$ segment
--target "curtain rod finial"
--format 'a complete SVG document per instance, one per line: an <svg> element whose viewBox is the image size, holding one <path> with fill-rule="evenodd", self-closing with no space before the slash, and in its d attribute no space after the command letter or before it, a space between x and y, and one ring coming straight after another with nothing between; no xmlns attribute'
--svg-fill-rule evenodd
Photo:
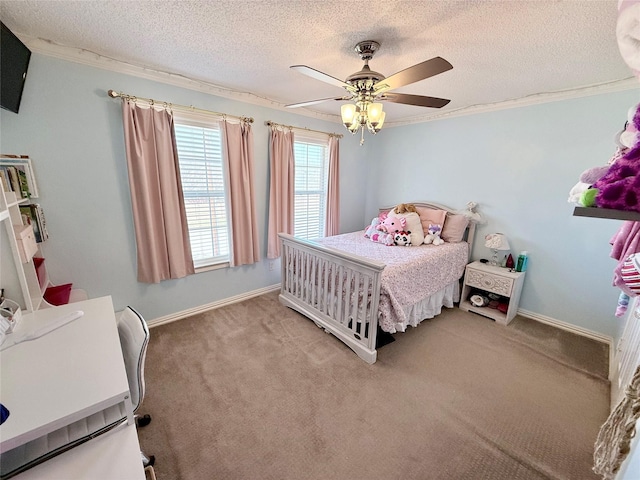
<svg viewBox="0 0 640 480"><path fill-rule="evenodd" d="M107 91L108 95L113 98L117 98L119 95L118 93L111 89Z"/></svg>

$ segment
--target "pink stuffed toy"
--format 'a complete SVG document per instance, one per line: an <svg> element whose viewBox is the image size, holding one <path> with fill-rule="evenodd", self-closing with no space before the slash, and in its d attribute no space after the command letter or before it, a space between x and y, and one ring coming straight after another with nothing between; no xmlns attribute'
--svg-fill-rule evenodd
<svg viewBox="0 0 640 480"><path fill-rule="evenodd" d="M392 234L402 231L404 231L406 224L406 219L403 217L391 217L387 216L377 228L381 231Z"/></svg>
<svg viewBox="0 0 640 480"><path fill-rule="evenodd" d="M370 238L372 242L381 243L390 246L394 245L394 234L384 232L380 231L376 231L378 232L373 233Z"/></svg>
<svg viewBox="0 0 640 480"><path fill-rule="evenodd" d="M385 214L382 214L379 218L383 221L380 223L376 222L375 218L370 225L364 235L369 237L373 242L380 243L390 246L394 245L394 241L395 233L403 230L406 223L406 219L402 218L389 217Z"/></svg>

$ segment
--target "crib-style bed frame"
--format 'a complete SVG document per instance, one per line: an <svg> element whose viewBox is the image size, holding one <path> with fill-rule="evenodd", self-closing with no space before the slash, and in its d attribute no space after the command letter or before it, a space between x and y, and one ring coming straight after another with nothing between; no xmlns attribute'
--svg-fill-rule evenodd
<svg viewBox="0 0 640 480"><path fill-rule="evenodd" d="M297 238L285 233L280 233L282 261L282 274L280 302L311 319L317 326L334 335L354 351L361 359L370 364L375 363L377 357L376 344L381 273L386 266L382 263L325 246L316 242ZM463 240L469 244L469 257L475 230L475 223L470 220ZM443 210L453 214L457 212L449 208L435 203L414 202L414 205ZM389 211L393 206L379 210Z"/></svg>

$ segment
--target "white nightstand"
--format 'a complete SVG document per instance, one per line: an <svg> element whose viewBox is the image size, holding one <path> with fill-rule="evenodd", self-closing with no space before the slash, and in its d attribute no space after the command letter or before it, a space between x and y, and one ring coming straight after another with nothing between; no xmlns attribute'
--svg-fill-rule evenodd
<svg viewBox="0 0 640 480"><path fill-rule="evenodd" d="M525 272L511 272L509 269L490 265L477 261L466 265L464 280L459 307L463 310L473 312L494 319L498 324L506 325L513 319L517 311L525 275ZM506 314L489 306L477 307L471 304L468 297L472 290L480 290L484 292L498 294L508 301L508 309Z"/></svg>

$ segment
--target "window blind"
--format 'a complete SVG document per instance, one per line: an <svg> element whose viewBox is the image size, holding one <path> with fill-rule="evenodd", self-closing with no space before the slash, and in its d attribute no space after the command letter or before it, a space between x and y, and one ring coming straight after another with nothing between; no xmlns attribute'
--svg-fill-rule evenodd
<svg viewBox="0 0 640 480"><path fill-rule="evenodd" d="M229 229L225 189L225 177L223 169L221 131L217 126L205 127L180 123L175 123L174 127L177 146L180 170L192 255L195 267L200 267L229 261Z"/></svg>
<svg viewBox="0 0 640 480"><path fill-rule="evenodd" d="M294 194L294 235L301 238L310 239L324 236L326 212L326 204L328 173L328 147L326 139L322 140L300 136L296 136L294 143L295 171Z"/></svg>

